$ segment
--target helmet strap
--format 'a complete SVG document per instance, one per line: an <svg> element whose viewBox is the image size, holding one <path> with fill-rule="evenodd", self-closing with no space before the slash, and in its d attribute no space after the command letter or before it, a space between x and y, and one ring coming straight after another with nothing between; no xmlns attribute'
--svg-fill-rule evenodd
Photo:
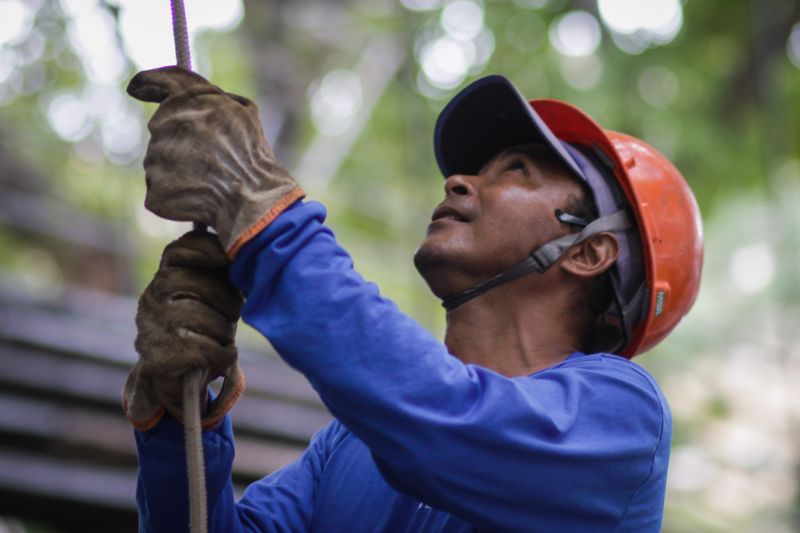
<svg viewBox="0 0 800 533"><path fill-rule="evenodd" d="M449 311L495 287L512 281L533 272L543 273L558 260L571 247L582 242L599 233L623 231L631 227L630 219L625 211L621 210L596 219L589 223L578 217L556 210L556 217L560 221L565 223L584 227L580 232L567 235L548 242L538 248L522 261L502 273L456 295L444 298L441 305Z"/></svg>

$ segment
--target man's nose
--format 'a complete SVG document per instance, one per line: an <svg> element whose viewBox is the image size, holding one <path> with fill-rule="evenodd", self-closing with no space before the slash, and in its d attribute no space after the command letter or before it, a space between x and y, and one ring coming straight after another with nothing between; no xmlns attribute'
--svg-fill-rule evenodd
<svg viewBox="0 0 800 533"><path fill-rule="evenodd" d="M475 193L475 186L472 179L475 176L469 176L462 174L455 174L448 177L445 181L445 191L447 196L458 196L471 195Z"/></svg>

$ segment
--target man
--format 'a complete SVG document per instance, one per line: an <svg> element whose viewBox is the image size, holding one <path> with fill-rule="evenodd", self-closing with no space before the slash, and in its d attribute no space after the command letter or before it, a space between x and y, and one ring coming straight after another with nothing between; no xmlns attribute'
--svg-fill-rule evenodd
<svg viewBox="0 0 800 533"><path fill-rule="evenodd" d="M697 292L702 253L699 216L691 193L675 167L644 142L602 129L575 107L552 100L525 101L507 79L492 75L465 88L442 112L435 131L436 157L445 177L445 195L414 258L418 269L448 311L444 345L404 314L353 270L351 260L325 225L322 205L299 200L303 193L276 159L262 135L254 105L246 99L226 93L194 74L170 67L139 73L128 88L132 96L161 103L150 124L152 137L146 158L147 207L163 217L210 224L219 236L188 234L166 248L159 272L140 300L137 346L142 357L126 385L126 412L135 426L140 465L138 500L142 531L181 531L188 523L180 405L180 375L190 368L201 367L211 379L236 366L233 339L240 301L234 286L245 294L242 318L264 334L287 363L304 373L336 419L316 434L302 458L249 487L240 502L234 502L230 477L234 445L229 417L221 418L235 400L240 381L235 371L227 373L228 392L208 410L204 438L208 484L209 523L212 531L521 531L658 531L661 524L671 432L670 410L652 377L628 359L663 339L689 309ZM232 262L227 280L223 250Z"/></svg>

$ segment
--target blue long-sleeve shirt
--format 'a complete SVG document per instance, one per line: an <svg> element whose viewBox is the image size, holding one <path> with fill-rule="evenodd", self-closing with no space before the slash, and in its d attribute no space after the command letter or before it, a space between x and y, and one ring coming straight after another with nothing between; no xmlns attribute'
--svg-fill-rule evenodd
<svg viewBox="0 0 800 533"><path fill-rule="evenodd" d="M234 447L229 417L215 430L204 432L211 531L431 532L484 531L552 532L659 531L661 523L672 422L666 402L654 381L643 369L624 358L607 354L573 354L557 365L527 376L509 378L477 365L466 365L449 354L447 348L354 272L351 259L324 225L325 210L319 203L296 203L242 249L231 268L231 279L246 295L243 318L266 336L281 356L306 376L337 420L318 432L300 459L250 486L238 503L234 501L230 475ZM142 531L186 531L188 516L182 434L175 422L165 421L149 432L136 434L140 465L138 500Z"/></svg>

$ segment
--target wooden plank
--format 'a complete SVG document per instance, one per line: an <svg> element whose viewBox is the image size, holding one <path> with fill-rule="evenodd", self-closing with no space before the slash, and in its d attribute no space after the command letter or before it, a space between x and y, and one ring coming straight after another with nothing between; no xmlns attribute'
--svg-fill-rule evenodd
<svg viewBox="0 0 800 533"><path fill-rule="evenodd" d="M98 361L115 362L122 366L131 366L138 358L133 346L132 339L117 334L109 329L93 328L82 323L76 317L32 309L8 309L0 308L0 339L41 348L54 352Z"/></svg>
<svg viewBox="0 0 800 533"><path fill-rule="evenodd" d="M36 440L40 442L56 442L61 446L68 448L72 453L87 457L99 452L108 457L127 460L133 465L135 456L132 429L123 416L109 414L81 406L68 406L45 400L0 391L0 430L4 433Z"/></svg>
<svg viewBox="0 0 800 533"><path fill-rule="evenodd" d="M136 467L123 467L101 466L90 461L54 459L19 450L0 447L0 487L17 492L68 499L74 501L101 505L123 510L135 508Z"/></svg>
<svg viewBox="0 0 800 533"><path fill-rule="evenodd" d="M56 395L72 397L76 399L103 404L111 404L116 407L120 407L120 394L128 371L121 367L102 364L76 358L71 358L44 351L5 344L0 344L0 383L5 383L8 387L24 388L37 391L43 395Z"/></svg>
<svg viewBox="0 0 800 533"><path fill-rule="evenodd" d="M74 245L97 250L130 260L136 257L138 251L130 244L127 232L113 229L113 221L106 218L95 217L74 209L57 200L34 194L8 189L4 189L0 195L0 222L26 232L31 232Z"/></svg>
<svg viewBox="0 0 800 533"><path fill-rule="evenodd" d="M0 302L0 344L12 344L30 347L49 352L119 367L129 370L138 358L133 346L135 331L129 326L106 324L77 315L21 306L5 307ZM248 381L248 389L255 392L324 409L316 393L303 376L281 361L267 355L267 343L260 354L257 348L250 347L240 348L240 362ZM134 324L132 315L126 324ZM125 382L123 377L119 387Z"/></svg>
<svg viewBox="0 0 800 533"><path fill-rule="evenodd" d="M64 461L78 460L97 465L108 463L134 465L136 456L133 429L122 415L112 415L76 406L65 406L42 400L4 392L0 392L0 434L14 436L17 443L26 438L30 449L50 450L50 459ZM236 454L233 467L234 478L250 481L260 478L297 459L305 448L305 443L290 444L243 436L236 436Z"/></svg>
<svg viewBox="0 0 800 533"><path fill-rule="evenodd" d="M0 344L0 382L9 387L24 390L41 398L56 396L81 402L87 407L87 402L102 407L124 421L120 405L120 392L127 375L127 368L121 368L29 349ZM287 401L279 397L262 395L247 390L232 413L235 428L239 433L298 444L305 444L316 430L329 422L331 416L319 406Z"/></svg>

